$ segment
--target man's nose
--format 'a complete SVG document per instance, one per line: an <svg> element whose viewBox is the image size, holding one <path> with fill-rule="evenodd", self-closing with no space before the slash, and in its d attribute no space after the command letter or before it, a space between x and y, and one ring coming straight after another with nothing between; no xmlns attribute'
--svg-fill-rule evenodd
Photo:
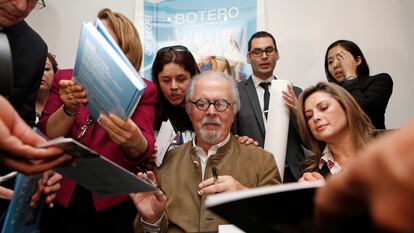
<svg viewBox="0 0 414 233"><path fill-rule="evenodd" d="M217 114L217 110L215 108L214 104L210 104L206 111L208 115L215 115Z"/></svg>

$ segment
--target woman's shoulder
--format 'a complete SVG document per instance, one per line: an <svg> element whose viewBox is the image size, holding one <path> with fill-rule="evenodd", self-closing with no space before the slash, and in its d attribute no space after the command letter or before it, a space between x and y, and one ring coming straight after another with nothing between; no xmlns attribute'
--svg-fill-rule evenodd
<svg viewBox="0 0 414 233"><path fill-rule="evenodd" d="M140 102L142 101L157 102L157 95L158 93L156 85L152 82L146 79L143 79L146 85L146 87L142 96Z"/></svg>
<svg viewBox="0 0 414 233"><path fill-rule="evenodd" d="M381 73L377 74L369 77L371 78L375 80L376 81L392 82L390 83L394 82L393 81L391 77L388 73Z"/></svg>

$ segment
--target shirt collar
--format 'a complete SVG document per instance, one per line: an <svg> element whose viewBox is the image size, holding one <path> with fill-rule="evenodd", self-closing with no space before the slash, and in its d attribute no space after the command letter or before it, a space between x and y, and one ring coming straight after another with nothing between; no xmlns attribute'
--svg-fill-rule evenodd
<svg viewBox="0 0 414 233"><path fill-rule="evenodd" d="M333 155L328 146L325 146L325 148L322 153L322 156L319 161L319 169L323 169L322 168L325 163L331 174L335 174L341 171L342 169L340 165L336 162Z"/></svg>
<svg viewBox="0 0 414 233"><path fill-rule="evenodd" d="M274 81L275 77L273 75L268 78L264 80L261 79L252 74L251 76L254 84L256 88L258 88L260 84L260 83L265 82L273 83L272 82L273 79Z"/></svg>
<svg viewBox="0 0 414 233"><path fill-rule="evenodd" d="M211 146L209 150L208 151L208 155L215 154L219 148L225 145L230 139L230 132L229 132L226 138L221 142L215 145ZM202 148L197 146L195 143L195 138L194 136L192 141L193 149L196 151L201 149L202 151Z"/></svg>

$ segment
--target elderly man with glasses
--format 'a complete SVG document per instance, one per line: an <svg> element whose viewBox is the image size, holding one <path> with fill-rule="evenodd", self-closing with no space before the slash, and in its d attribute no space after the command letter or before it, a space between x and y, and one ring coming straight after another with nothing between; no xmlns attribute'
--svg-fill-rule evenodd
<svg viewBox="0 0 414 233"><path fill-rule="evenodd" d="M157 182L160 189L154 192L146 193L130 194L139 212L135 222L136 232L197 232L218 231L218 224L225 224L226 222L205 208L204 201L207 195L233 191L280 183L280 179L275 161L271 154L256 146L241 144L239 140L231 135L230 129L235 116L240 106L238 91L234 80L219 72L208 71L194 77L186 94L186 109L192 122L195 132L195 137L190 141L168 152L161 167L153 172L147 172L148 176L153 182ZM144 177L144 173L137 176Z"/></svg>

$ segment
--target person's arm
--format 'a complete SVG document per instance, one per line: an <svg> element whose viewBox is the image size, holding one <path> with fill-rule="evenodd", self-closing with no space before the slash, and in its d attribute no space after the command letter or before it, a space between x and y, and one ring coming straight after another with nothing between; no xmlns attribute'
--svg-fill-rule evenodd
<svg viewBox="0 0 414 233"><path fill-rule="evenodd" d="M343 232L359 231L354 227L360 227L352 224L355 219L368 220L359 223L367 224L371 223L375 229L387 232L414 232L414 186L413 182L414 170L414 119L400 129L380 137L359 154L357 159L353 161L340 173L327 180L326 186L317 191L315 198L315 220L320 232L328 232L334 229L344 229Z"/></svg>
<svg viewBox="0 0 414 233"><path fill-rule="evenodd" d="M391 78L388 74L383 73L371 77L374 79L368 88L363 92L359 79L355 79L347 83L344 87L356 100L364 111L370 112L376 109L386 109L389 99L391 96L393 88L393 82Z"/></svg>
<svg viewBox="0 0 414 233"><path fill-rule="evenodd" d="M0 96L0 104L1 108L0 115L0 162L13 169L28 174L32 174L44 171L52 168L72 158L68 155L62 155L62 150L58 148L35 148L36 145L46 142L46 140L34 132L32 130L22 119L4 97Z"/></svg>
<svg viewBox="0 0 414 233"><path fill-rule="evenodd" d="M87 102L86 93L83 88L83 87L70 80L61 80L59 83L59 94L60 100L64 103L53 113L48 118L46 130L48 137L55 138L61 136L66 136L72 128L74 122L75 116L79 110L81 104L86 104Z"/></svg>
<svg viewBox="0 0 414 233"><path fill-rule="evenodd" d="M166 226L162 227L162 223L166 223L162 219L166 217L165 214L166 204L167 198L165 194L159 189L156 190L151 192L135 193L131 193L130 196L133 201L138 212L138 221L135 221L135 228L140 229L135 231L138 232L143 231L143 227L142 224L154 224L158 231ZM155 176L153 172L149 171L146 175L155 185L157 182ZM138 176L143 179L146 179L144 173L138 173Z"/></svg>

